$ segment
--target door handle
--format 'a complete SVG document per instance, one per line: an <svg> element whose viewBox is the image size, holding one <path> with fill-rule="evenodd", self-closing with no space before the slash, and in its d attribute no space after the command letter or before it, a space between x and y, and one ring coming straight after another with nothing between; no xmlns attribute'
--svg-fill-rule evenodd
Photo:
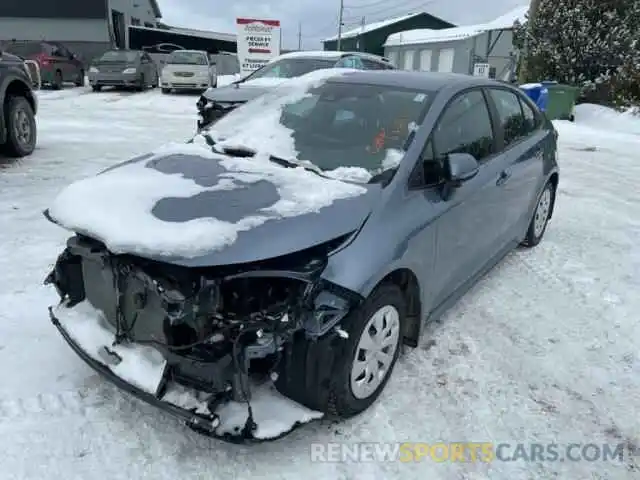
<svg viewBox="0 0 640 480"><path fill-rule="evenodd" d="M500 174L496 182L496 186L500 186L507 182L511 176L512 175L510 171L505 170L500 173Z"/></svg>

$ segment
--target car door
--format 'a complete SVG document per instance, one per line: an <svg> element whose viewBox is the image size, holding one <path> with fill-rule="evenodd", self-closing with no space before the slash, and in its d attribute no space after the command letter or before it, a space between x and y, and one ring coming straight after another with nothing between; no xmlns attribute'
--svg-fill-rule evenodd
<svg viewBox="0 0 640 480"><path fill-rule="evenodd" d="M435 267L432 275L438 287L433 293L434 304L438 305L482 269L495 252L496 236L496 227L502 213L496 203L496 158L496 145L494 128L485 96L481 89L470 89L456 96L444 110L432 133L432 151L425 154L425 160L434 159L432 164L441 168L447 155L451 153L469 153L481 164L478 174L452 191L449 196L441 195L433 198L438 217L436 221L437 243Z"/></svg>
<svg viewBox="0 0 640 480"><path fill-rule="evenodd" d="M509 89L496 87L488 89L490 103L494 109L500 129L499 147L505 168L500 171L498 183L500 190L499 201L504 202L505 208L504 221L500 226L505 242L512 242L520 237L529 221L529 211L538 190L539 180L544 177L544 153L543 148L544 133L535 127L535 112L525 103L521 102L518 94ZM535 128L530 128L531 123L530 119L533 114Z"/></svg>

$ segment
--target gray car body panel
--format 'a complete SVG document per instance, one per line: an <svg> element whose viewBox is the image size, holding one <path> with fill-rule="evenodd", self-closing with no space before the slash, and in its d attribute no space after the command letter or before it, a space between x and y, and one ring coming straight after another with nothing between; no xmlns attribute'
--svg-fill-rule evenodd
<svg viewBox="0 0 640 480"><path fill-rule="evenodd" d="M89 79L92 84L112 85L115 82L129 83L138 81L143 74L146 82L153 83L157 83L158 71L153 61L146 63L142 61L143 52L139 51L135 60L131 61L101 61L99 57L90 66L98 69L98 73L92 72L88 73ZM135 68L137 72L128 74L122 73L129 68Z"/></svg>
<svg viewBox="0 0 640 480"><path fill-rule="evenodd" d="M276 86L256 86L241 84L232 84L222 87L206 89L203 95L209 100L221 103L243 103L259 96L273 90Z"/></svg>

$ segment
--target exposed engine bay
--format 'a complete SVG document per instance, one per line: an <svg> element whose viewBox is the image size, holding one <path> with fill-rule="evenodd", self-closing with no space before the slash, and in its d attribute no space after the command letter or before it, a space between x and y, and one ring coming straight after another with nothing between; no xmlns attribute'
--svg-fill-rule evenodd
<svg viewBox="0 0 640 480"><path fill-rule="evenodd" d="M246 402L249 414L241 436L249 439L255 426L251 405L252 394L249 379L254 376L271 378L278 387L277 377L291 375L292 362L281 362L297 341L313 342L327 336L342 336L339 323L361 300L359 296L320 279L328 253L344 242L343 238L285 257L244 265L200 268L192 268L149 260L129 255L113 255L98 241L79 235L71 238L44 283L54 285L61 299L69 309L85 300L101 312L113 331L113 346L130 344L150 346L160 352L166 361L167 367L155 396L161 399L170 383L208 394L208 411L215 412L217 406L227 401ZM119 362L117 353L105 345L103 363ZM199 421L197 428L211 435L213 430Z"/></svg>

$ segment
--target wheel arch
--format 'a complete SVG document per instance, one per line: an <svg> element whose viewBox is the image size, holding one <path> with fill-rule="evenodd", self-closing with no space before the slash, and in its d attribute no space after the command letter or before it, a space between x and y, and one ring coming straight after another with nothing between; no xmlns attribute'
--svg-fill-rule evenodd
<svg viewBox="0 0 640 480"><path fill-rule="evenodd" d="M6 140L5 112L8 100L12 96L21 96L25 97L31 106L35 115L37 111L37 103L32 90L21 78L13 75L8 75L0 85L0 144L4 143Z"/></svg>
<svg viewBox="0 0 640 480"><path fill-rule="evenodd" d="M407 309L406 314L406 320L403 333L403 344L413 347L417 346L420 338L422 323L422 312L421 289L417 276L410 268L402 267L394 270L388 273L379 281L374 289L383 284L391 284L397 286L401 291L405 300Z"/></svg>
<svg viewBox="0 0 640 480"><path fill-rule="evenodd" d="M559 184L559 173L556 171L550 175L548 182L552 184L554 188L553 196L552 197L552 201L549 214L549 218L552 218L556 201L558 184Z"/></svg>

